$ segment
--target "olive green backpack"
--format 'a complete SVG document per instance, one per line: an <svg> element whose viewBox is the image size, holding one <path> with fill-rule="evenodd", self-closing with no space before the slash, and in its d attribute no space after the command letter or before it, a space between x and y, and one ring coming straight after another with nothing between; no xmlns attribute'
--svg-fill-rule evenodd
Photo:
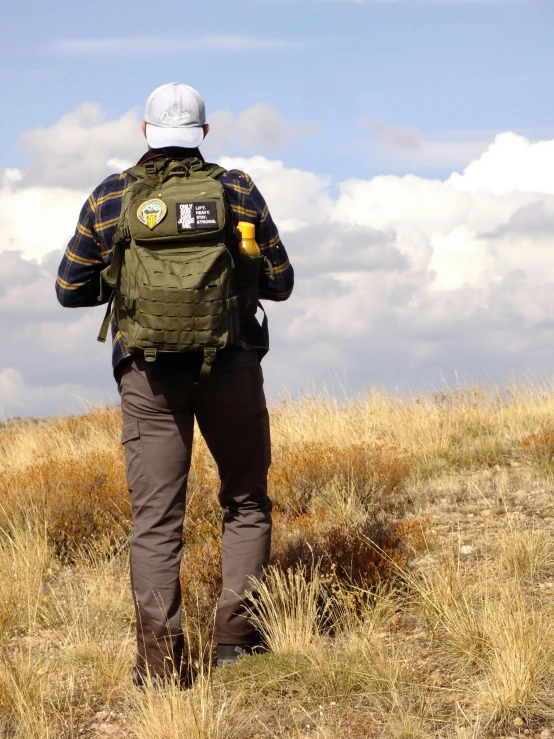
<svg viewBox="0 0 554 739"><path fill-rule="evenodd" d="M254 320L258 304L258 276L263 257L248 258L238 253L240 235L222 185L217 179L226 171L215 164L165 159L136 166L126 171L136 179L125 192L118 227L113 238L112 263L102 271L102 281L113 290L98 341L105 341L112 316L130 353L143 352L146 361L153 362L161 352L203 352L204 358L200 378L205 378L209 373L218 351L236 341L242 321Z"/></svg>

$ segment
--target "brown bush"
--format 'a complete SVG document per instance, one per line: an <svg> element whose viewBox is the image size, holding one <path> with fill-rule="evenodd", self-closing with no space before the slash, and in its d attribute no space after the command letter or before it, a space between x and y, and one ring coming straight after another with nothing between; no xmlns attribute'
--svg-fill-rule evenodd
<svg viewBox="0 0 554 739"><path fill-rule="evenodd" d="M277 565L283 570L303 568L309 581L316 566L331 595L339 599L347 597L349 608L363 607L363 593L352 592L351 585L366 591L374 590L380 583L393 580L408 563L409 553L416 545L422 534L422 522L418 521L401 524L394 524L376 515L369 516L366 521L355 525L335 526L326 523L324 510L319 510L315 515L303 514L294 518L278 512L275 517L275 536L271 564ZM215 607L221 590L221 527L205 519L196 523L194 536L186 541L180 578L184 621L188 653L193 660L207 659L206 647L212 640ZM327 598L322 595L321 610L326 611ZM351 589L344 590L342 584Z"/></svg>
<svg viewBox="0 0 554 739"><path fill-rule="evenodd" d="M221 553L222 547L220 526L208 520L200 520L195 523L195 537L186 538L180 577L184 626L187 637L187 649L190 656L194 660L206 658L205 647L211 643L213 634L214 614L217 600L221 591Z"/></svg>
<svg viewBox="0 0 554 739"><path fill-rule="evenodd" d="M554 428L547 428L541 432L529 435L522 440L521 444L524 454L532 461L542 464L551 464L554 459Z"/></svg>
<svg viewBox="0 0 554 739"><path fill-rule="evenodd" d="M197 536L203 537L205 532L198 522L208 523L212 526L220 530L222 513L218 498L220 482L216 467L204 444L195 442L191 467L187 489L187 499L185 519L185 541L195 540Z"/></svg>
<svg viewBox="0 0 554 739"><path fill-rule="evenodd" d="M363 503L374 503L376 497L385 496L401 487L411 472L411 458L404 450L371 444L331 445L320 443L306 443L301 447L284 454L276 455L269 473L270 494L278 506L288 512L298 514L307 513L313 500L322 489L330 484L338 485L356 494Z"/></svg>
<svg viewBox="0 0 554 739"><path fill-rule="evenodd" d="M79 460L74 459L52 462L43 461L9 474L0 474L0 496L2 500L3 515L11 517L19 510L29 507L39 511L46 521L48 536L57 554L64 559L71 558L78 547L93 539L108 537L123 540L129 531L131 518L130 504L126 484L122 450L118 448L115 452L109 451L103 452L93 451L83 455Z"/></svg>
<svg viewBox="0 0 554 739"><path fill-rule="evenodd" d="M192 659L201 659L205 646L211 642L213 627L215 606L221 590L221 531L222 511L218 500L219 478L216 467L203 441L198 439L195 444L188 485L186 510L184 526L184 550L180 578L182 595L183 617L188 641L187 648Z"/></svg>
<svg viewBox="0 0 554 739"><path fill-rule="evenodd" d="M298 529L292 521L290 525L294 532L287 540L282 540L279 546L275 548L272 557L272 564L278 565L284 570L298 566L304 567L308 572L316 566L324 577L335 578L341 582L368 590L373 588L385 580L390 580L396 576L401 568L406 566L409 556L408 540L412 535L412 527L396 524L376 515L370 515L366 520L360 523L336 526L306 528L303 521Z"/></svg>
<svg viewBox="0 0 554 739"><path fill-rule="evenodd" d="M184 600L194 599L195 603L199 599L212 603L213 593L221 589L221 552L222 548L220 532L208 522L203 521L198 524L199 533L196 542L185 542L182 570L180 577Z"/></svg>

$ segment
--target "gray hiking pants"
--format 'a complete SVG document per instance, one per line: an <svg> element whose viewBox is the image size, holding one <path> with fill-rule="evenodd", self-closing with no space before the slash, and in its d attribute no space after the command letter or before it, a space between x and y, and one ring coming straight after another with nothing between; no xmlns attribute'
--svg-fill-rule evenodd
<svg viewBox="0 0 554 739"><path fill-rule="evenodd" d="M218 643L229 644L255 643L256 633L244 612L244 596L250 590L248 576L260 578L269 560L271 531L271 503L267 494L267 473L270 462L269 420L263 388L263 377L256 352L229 348L219 355L206 382L195 384L199 369L176 364L153 366L137 356L124 361L119 378L123 424L122 435L134 525L130 541L131 579L137 619L138 668L156 675L179 669L183 657L184 641L181 624L181 596L179 573L183 548L182 535L186 491L193 438L194 416L217 465L221 481L219 499L224 511L222 549L222 591L216 609L215 638Z"/></svg>

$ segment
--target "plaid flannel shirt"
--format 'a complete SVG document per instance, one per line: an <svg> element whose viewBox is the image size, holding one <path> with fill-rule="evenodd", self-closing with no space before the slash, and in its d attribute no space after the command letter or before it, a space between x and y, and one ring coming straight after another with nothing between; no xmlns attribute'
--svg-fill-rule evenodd
<svg viewBox="0 0 554 739"><path fill-rule="evenodd" d="M124 192L134 180L132 176L124 172L109 176L94 190L82 208L75 234L69 242L59 267L56 288L58 300L64 307L82 307L108 303L109 293L99 300L100 271L111 263L112 255L112 237L117 228ZM256 240L263 255L267 257L273 266L273 280L262 270L260 275L259 288L261 298L276 301L286 300L292 292L294 281L293 269L289 262L287 254L263 197L248 175L238 170L230 170L218 179L225 189L230 205L238 220L254 223L256 228ZM258 350L263 354L269 349L267 337L259 323L242 323L236 345L246 350ZM179 159L202 159L199 150L167 149L149 151L139 160L139 164L164 156ZM113 350L112 359L114 370L129 353L116 326L112 321Z"/></svg>

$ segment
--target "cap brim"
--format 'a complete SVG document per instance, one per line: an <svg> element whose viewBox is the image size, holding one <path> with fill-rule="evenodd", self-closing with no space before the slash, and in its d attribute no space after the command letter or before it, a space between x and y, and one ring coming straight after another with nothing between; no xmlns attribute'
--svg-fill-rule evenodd
<svg viewBox="0 0 554 739"><path fill-rule="evenodd" d="M168 127L156 126L147 122L146 129L146 136L149 146L155 149L169 147L195 148L199 146L203 140L204 136L204 132L202 127Z"/></svg>

